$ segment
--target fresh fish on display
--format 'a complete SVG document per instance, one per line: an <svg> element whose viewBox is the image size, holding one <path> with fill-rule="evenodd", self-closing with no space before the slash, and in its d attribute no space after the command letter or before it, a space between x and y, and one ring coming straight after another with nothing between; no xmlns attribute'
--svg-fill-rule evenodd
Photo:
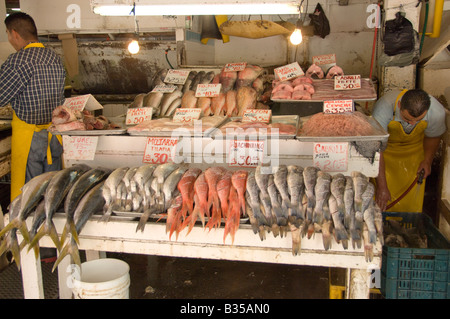
<svg viewBox="0 0 450 319"><path fill-rule="evenodd" d="M146 95L147 94L141 93L139 94L137 94L133 101L128 107L129 108L142 108L143 106L144 99Z"/></svg>
<svg viewBox="0 0 450 319"><path fill-rule="evenodd" d="M262 168L263 167L259 166L255 169L255 177L256 183L259 189L259 199L263 209L264 215L269 227L275 223L272 219L272 210L270 198L268 191L269 174L264 174L266 173L261 172Z"/></svg>
<svg viewBox="0 0 450 319"><path fill-rule="evenodd" d="M182 89L183 94L187 92L190 88L195 77L197 73L197 71L190 71L188 77L187 77Z"/></svg>
<svg viewBox="0 0 450 319"><path fill-rule="evenodd" d="M165 116L171 116L175 113L176 109L181 107L182 102L182 98L180 97L178 98L176 98L170 105L167 111L166 112Z"/></svg>
<svg viewBox="0 0 450 319"><path fill-rule="evenodd" d="M279 200L279 195L276 186L274 182L274 176L270 173L268 183L268 193L270 197L271 204L272 210L272 231L275 237L280 234L282 238L287 230L286 228L287 224L287 219L284 215L282 211L281 204Z"/></svg>
<svg viewBox="0 0 450 319"><path fill-rule="evenodd" d="M327 220L325 218L321 226L322 235L324 248L326 250L330 249L332 244L332 240L333 224L332 220Z"/></svg>
<svg viewBox="0 0 450 319"><path fill-rule="evenodd" d="M376 243L377 235L375 224L374 219L375 221L374 209L375 211L373 201L370 206L365 210L363 214L364 222L367 227L368 235L369 242L373 244Z"/></svg>
<svg viewBox="0 0 450 319"><path fill-rule="evenodd" d="M160 116L167 116L167 114L166 114L170 107L173 102L178 99L183 97L183 93L181 91L177 90L176 90L171 93L165 93L164 96L161 101L160 106L161 111L160 112Z"/></svg>
<svg viewBox="0 0 450 319"><path fill-rule="evenodd" d="M223 115L226 111L226 94L222 92L221 92L216 96L211 98L211 113L215 115Z"/></svg>
<svg viewBox="0 0 450 319"><path fill-rule="evenodd" d="M7 226L9 230L4 231L6 227L2 230L2 234L0 237L0 257L7 251L11 251L14 260L19 271L21 266L20 261L20 249L17 236L17 227L14 226L14 224L11 224L11 221L18 219L20 211L23 193L17 196L9 205L10 223ZM9 231L6 237L2 237L8 231Z"/></svg>
<svg viewBox="0 0 450 319"><path fill-rule="evenodd" d="M250 209L247 209L247 214L250 210L253 217L252 229L255 234L259 232L262 241L265 236L264 226L269 224L260 208L261 206L259 196L260 191L258 186L256 182L255 173L254 171L250 171L248 175L246 185L246 191L247 195L246 198L248 205Z"/></svg>
<svg viewBox="0 0 450 319"><path fill-rule="evenodd" d="M200 84L210 84L213 80L215 76L215 72L214 71L210 71L208 72L204 75L200 81Z"/></svg>
<svg viewBox="0 0 450 319"><path fill-rule="evenodd" d="M354 200L353 179L349 176L345 176L346 181L344 193L344 200L345 210L344 221L344 225L349 232L350 237L352 240L352 245L354 249L356 247L361 248L362 243L361 240L361 232L357 230L356 225L356 216L354 208Z"/></svg>
<svg viewBox="0 0 450 319"><path fill-rule="evenodd" d="M152 113L154 116L158 116L160 112L160 104L164 96L164 92L148 92L143 101L143 107L151 107L153 108Z"/></svg>
<svg viewBox="0 0 450 319"><path fill-rule="evenodd" d="M301 228L296 227L294 224L290 223L289 222L290 231L291 229L292 243L292 254L295 256L300 254L301 252Z"/></svg>
<svg viewBox="0 0 450 319"><path fill-rule="evenodd" d="M237 101L237 92L234 90L229 90L225 93L226 109L226 115L229 117L237 116L238 114Z"/></svg>
<svg viewBox="0 0 450 319"><path fill-rule="evenodd" d="M37 206L34 212L33 216L32 225L29 232L30 240L32 240L36 234L38 230L46 218L45 211L45 202L46 201L42 200L41 201ZM39 249L38 245L33 246L35 253L35 257L38 258L39 254ZM20 249L21 251L26 244L25 240L24 239L20 245ZM1 254L1 248L0 250L0 256Z"/></svg>
<svg viewBox="0 0 450 319"><path fill-rule="evenodd" d="M221 211L220 202L217 191L217 184L220 179L226 170L222 167L209 167L205 172L205 177L208 184L208 207L211 207L211 212L210 219L206 225L210 230L215 227L219 227L221 220Z"/></svg>
<svg viewBox="0 0 450 319"><path fill-rule="evenodd" d="M80 176L70 189L64 201L64 211L66 215L66 226L63 230L61 237L61 245L63 245L66 237L69 232L71 233L77 243L79 244L78 238L75 232L75 225L73 221L74 213L81 199L87 191L99 183L107 178L111 171L110 169L106 168L95 168L86 172Z"/></svg>
<svg viewBox="0 0 450 319"><path fill-rule="evenodd" d="M224 69L223 68L221 72L219 75L219 81L222 85L222 92L226 93L230 90L233 90L235 83L237 79L238 75L237 71L224 71Z"/></svg>
<svg viewBox="0 0 450 319"><path fill-rule="evenodd" d="M194 204L193 195L194 197L194 188L195 182L202 171L198 168L189 168L184 174L178 183L177 188L180 193L182 197L182 202L181 215L185 218L187 214L191 215L193 210Z"/></svg>
<svg viewBox="0 0 450 319"><path fill-rule="evenodd" d="M46 219L45 221L30 243L29 250L46 234L48 234L54 243L59 252L61 248L60 241L54 225L52 219L56 211L65 198L70 189L79 177L91 168L85 164L80 164L58 171L49 182L44 195Z"/></svg>
<svg viewBox="0 0 450 319"><path fill-rule="evenodd" d="M199 71L197 73L192 81L190 88L192 91L196 92L198 84L200 84L202 80L206 73L204 72L206 71Z"/></svg>
<svg viewBox="0 0 450 319"><path fill-rule="evenodd" d="M191 90L189 90L185 92L182 97L181 106L183 108L196 108L198 100L198 99L195 95L195 91Z"/></svg>
<svg viewBox="0 0 450 319"><path fill-rule="evenodd" d="M179 221L179 216L180 216L183 203L183 199L181 194L177 191L174 195L174 198L168 210L167 209L166 230L166 234L169 233L169 238L170 240L172 235L176 230L176 234L177 238L179 233L178 229L180 225L179 226L180 219Z"/></svg>
<svg viewBox="0 0 450 319"><path fill-rule="evenodd" d="M370 240L370 237L368 228L367 224L364 224L363 227L362 235L364 244L364 250L365 258L366 262L371 262L373 259L373 245Z"/></svg>
<svg viewBox="0 0 450 319"><path fill-rule="evenodd" d="M227 218L227 214L229 210L229 204L230 190L232 185L232 181L231 181L233 173L230 171L226 171L220 178L218 182L216 187L220 203L221 210L223 218Z"/></svg>
<svg viewBox="0 0 450 319"><path fill-rule="evenodd" d="M384 245L383 224L383 218L382 211L378 205L379 204L374 203L374 221L377 234L379 240L381 245Z"/></svg>
<svg viewBox="0 0 450 319"><path fill-rule="evenodd" d="M209 97L199 97L197 103L196 107L201 109L201 112L202 116L207 116L211 115L211 107L212 99Z"/></svg>
<svg viewBox="0 0 450 319"><path fill-rule="evenodd" d="M153 176L156 180L154 182L154 186L156 187L154 190L156 198L158 199L160 204L162 204L161 200L163 195L162 194L162 190L165 179L176 169L178 168L178 165L174 163L164 163L166 164L157 165L154 171L153 172Z"/></svg>
<svg viewBox="0 0 450 319"><path fill-rule="evenodd" d="M353 180L354 196L354 200L355 210L358 214L358 212L363 212L362 209L362 196L369 182L368 178L363 174L361 172L355 171L351 173L351 175Z"/></svg>
<svg viewBox="0 0 450 319"><path fill-rule="evenodd" d="M205 173L201 172L197 178L194 183L194 208L192 212L185 220L182 227L183 228L188 225L188 229L187 234L189 234L195 224L198 217L201 219L203 227L205 226L205 217L209 218L209 214L208 195L209 191L208 184L206 180Z"/></svg>
<svg viewBox="0 0 450 319"><path fill-rule="evenodd" d="M117 188L120 183L125 175L128 171L130 167L121 167L112 171L108 177L105 181L103 189L103 197L105 201L105 205L103 210L103 214L102 221L107 222L112 214L112 210L114 209L114 205L117 198Z"/></svg>
<svg viewBox="0 0 450 319"><path fill-rule="evenodd" d="M235 188L237 192L238 196L240 211L242 216L244 216L246 211L245 205L245 201L246 183L248 175L248 172L243 170L238 170L233 173L231 180L232 184Z"/></svg>
<svg viewBox="0 0 450 319"><path fill-rule="evenodd" d="M247 86L244 86L237 89L236 100L237 107L238 111L238 115L239 117L243 116L245 110L249 109L253 109L256 107L257 99L257 93L255 89L251 87Z"/></svg>
<svg viewBox="0 0 450 319"><path fill-rule="evenodd" d="M102 181L91 189L84 195L76 209L74 214L75 232L79 235L89 218L97 212L101 211L105 203L104 199L102 195L102 189L106 181ZM77 244L73 236L70 241L71 242L66 243L52 269L53 272L60 262L69 254L72 256L73 262L79 266L81 266L81 263Z"/></svg>
<svg viewBox="0 0 450 319"><path fill-rule="evenodd" d="M366 188L361 197L362 199L362 207L361 211L364 212L365 212L365 210L369 208L369 207L372 203L374 199L375 191L375 186L369 181Z"/></svg>
<svg viewBox="0 0 450 319"><path fill-rule="evenodd" d="M242 87L249 87L252 85L253 81L257 79L258 77L264 73L264 69L262 67L255 65L251 65L247 64L247 66L243 69L245 70L238 71L237 79L235 84L237 89L241 88Z"/></svg>
<svg viewBox="0 0 450 319"><path fill-rule="evenodd" d="M158 165L150 164L146 164L137 168L134 173L132 179L130 179L130 187L131 193L133 196L137 193L140 192L142 196L142 194L144 191L144 186L147 182L151 178L153 173L156 169ZM122 181L127 175L128 171L133 170L135 168L131 168L126 171L122 178ZM129 173L132 174L132 172Z"/></svg>
<svg viewBox="0 0 450 319"><path fill-rule="evenodd" d="M340 214L337 201L334 195L332 194L331 193L328 200L328 204L333 222L334 226L336 243L337 242L342 242L343 247L344 249L348 249L348 234L343 223L343 218L342 220L343 215Z"/></svg>
<svg viewBox="0 0 450 319"><path fill-rule="evenodd" d="M287 181L288 171L287 166L285 165L280 165L274 175L274 182L280 195L282 199L281 205L283 211L287 211L290 207L291 206L290 202L290 198Z"/></svg>
<svg viewBox="0 0 450 319"><path fill-rule="evenodd" d="M182 164L177 168L168 176L164 182L162 189L162 202L161 202L163 210L166 210L170 204L172 199L172 195L177 188L177 186L180 180L184 174L188 169L188 167L186 164Z"/></svg>
<svg viewBox="0 0 450 319"><path fill-rule="evenodd" d="M229 197L230 204L225 223L223 241L225 244L225 240L228 234L230 234L232 241L232 245L234 242L235 234L239 227L240 223L241 207L239 202L238 193L234 186L230 186Z"/></svg>
<svg viewBox="0 0 450 319"><path fill-rule="evenodd" d="M130 167L122 179L122 181L124 184L127 194L127 196L124 203L123 202L124 206L123 208L127 211L131 210L132 195L131 186L132 188L131 184L133 183L134 174L135 175L139 167Z"/></svg>
<svg viewBox="0 0 450 319"><path fill-rule="evenodd" d="M344 219L345 213L345 209L344 196L346 184L346 179L344 175L340 173L333 175L332 178L330 186L330 190L336 201L337 206L337 210L339 213L341 219Z"/></svg>
<svg viewBox="0 0 450 319"><path fill-rule="evenodd" d="M294 225L299 228L305 218L303 210L302 200L305 186L304 182L303 171L304 171L303 167L292 165L287 166L288 173L287 178L288 191L290 196L290 200L289 213L288 221Z"/></svg>
<svg viewBox="0 0 450 319"><path fill-rule="evenodd" d="M302 238L307 234L309 240L314 232L314 223L312 222L313 212L316 201L315 197L314 190L316 183L318 168L310 166L304 169L303 174L305 188L305 192L307 199L307 203L306 216L305 221L302 227Z"/></svg>
<svg viewBox="0 0 450 319"><path fill-rule="evenodd" d="M324 219L329 220L328 216L324 216L324 205L328 200L330 193L330 188L331 178L330 174L324 172L319 170L317 173L317 177L316 184L314 190L316 201L313 214L313 222L316 224L321 225Z"/></svg>

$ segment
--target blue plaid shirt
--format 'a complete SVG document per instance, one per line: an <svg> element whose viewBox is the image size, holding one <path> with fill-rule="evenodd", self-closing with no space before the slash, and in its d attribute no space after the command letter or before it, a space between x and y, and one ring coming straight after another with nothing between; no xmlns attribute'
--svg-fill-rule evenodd
<svg viewBox="0 0 450 319"><path fill-rule="evenodd" d="M9 56L0 69L0 107L10 103L18 118L30 124L46 124L51 122L53 109L64 103L64 93L65 71L63 64L59 56L53 51L47 48L35 47L31 47L19 51Z"/></svg>

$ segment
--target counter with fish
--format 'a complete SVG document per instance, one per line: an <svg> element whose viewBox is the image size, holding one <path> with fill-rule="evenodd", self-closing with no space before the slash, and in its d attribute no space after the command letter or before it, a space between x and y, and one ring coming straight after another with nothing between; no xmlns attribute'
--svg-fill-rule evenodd
<svg viewBox="0 0 450 319"><path fill-rule="evenodd" d="M331 175L316 168L282 164L276 170L268 171L262 166L249 170L212 166L202 169L186 164L167 163L158 165L123 166L113 169L98 167L94 168L81 164L38 176L24 185L23 192L11 205L6 227L0 231L0 237L5 236L0 252L10 250L18 267L22 267L24 276L34 271L39 257L37 247L56 247L60 254L53 268L64 269L71 263L80 264L79 250L92 250L175 256L351 268L356 272L364 273L371 264L380 264L382 238L381 213L372 200L374 187L362 172L352 172L351 176ZM33 296L33 292L26 292L32 287L24 287L26 297ZM62 294L68 288L60 284Z"/></svg>

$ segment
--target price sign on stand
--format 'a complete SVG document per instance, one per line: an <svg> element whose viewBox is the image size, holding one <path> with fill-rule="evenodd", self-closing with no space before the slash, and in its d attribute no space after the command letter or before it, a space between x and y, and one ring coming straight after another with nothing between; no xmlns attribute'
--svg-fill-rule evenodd
<svg viewBox="0 0 450 319"><path fill-rule="evenodd" d="M147 108L130 108L127 110L126 121L126 125L133 125L141 123L145 121L153 119L152 118L152 114L153 108L149 107L151 108L145 107Z"/></svg>
<svg viewBox="0 0 450 319"><path fill-rule="evenodd" d="M264 141L235 140L230 141L229 156L229 166L234 167L256 167L262 162L264 150Z"/></svg>
<svg viewBox="0 0 450 319"><path fill-rule="evenodd" d="M173 162L175 156L176 148L178 142L178 138L151 137L148 137L144 153L143 163L162 164L168 162Z"/></svg>
<svg viewBox="0 0 450 319"><path fill-rule="evenodd" d="M243 115L242 122L258 122L269 123L271 118L271 110L253 109L248 109L244 111Z"/></svg>
<svg viewBox="0 0 450 319"><path fill-rule="evenodd" d="M353 100L334 100L330 101L324 101L323 110L324 114L333 114L348 113L352 113L354 110L354 105Z"/></svg>
<svg viewBox="0 0 450 319"><path fill-rule="evenodd" d="M333 52L333 54L330 54L315 56L312 57L312 62L318 66L320 66L325 73L330 67L337 65L336 64L336 56Z"/></svg>
<svg viewBox="0 0 450 319"><path fill-rule="evenodd" d="M197 89L195 95L195 97L218 97L221 89L221 85L220 83L218 84L198 84Z"/></svg>
<svg viewBox="0 0 450 319"><path fill-rule="evenodd" d="M177 88L175 85L156 85L152 90L151 92L155 92L170 93L174 92Z"/></svg>
<svg viewBox="0 0 450 319"><path fill-rule="evenodd" d="M102 105L90 94L85 94L87 95L75 96L77 97L66 98L63 104L65 106L69 108L74 111L81 111L85 109L89 111L95 111L93 110L103 109Z"/></svg>
<svg viewBox="0 0 450 319"><path fill-rule="evenodd" d="M277 77L280 81L285 81L293 79L303 75L305 74L299 65L298 62L295 62L290 64L280 67L274 69L274 72Z"/></svg>
<svg viewBox="0 0 450 319"><path fill-rule="evenodd" d="M334 82L334 89L337 90L348 90L361 89L361 76L359 75L343 75L341 76L336 76Z"/></svg>
<svg viewBox="0 0 450 319"><path fill-rule="evenodd" d="M177 85L178 84L184 84L190 72L189 70L181 70L169 69L166 76L164 80L165 83L169 83Z"/></svg>
<svg viewBox="0 0 450 319"><path fill-rule="evenodd" d="M317 167L326 172L343 172L347 171L348 167L348 142L338 143L320 142L322 143L314 143L313 150L313 162L315 167Z"/></svg>
<svg viewBox="0 0 450 319"><path fill-rule="evenodd" d="M244 70L247 64L247 62L242 62L238 63L229 63L224 66L224 72L240 71Z"/></svg>
<svg viewBox="0 0 450 319"><path fill-rule="evenodd" d="M175 112L173 118L173 122L184 123L188 123L194 120L198 120L200 117L201 113L201 109L197 108L177 108Z"/></svg>
<svg viewBox="0 0 450 319"><path fill-rule="evenodd" d="M93 160L95 156L95 153L98 141L98 136L74 136L62 135L63 139L64 157L65 159L74 160Z"/></svg>

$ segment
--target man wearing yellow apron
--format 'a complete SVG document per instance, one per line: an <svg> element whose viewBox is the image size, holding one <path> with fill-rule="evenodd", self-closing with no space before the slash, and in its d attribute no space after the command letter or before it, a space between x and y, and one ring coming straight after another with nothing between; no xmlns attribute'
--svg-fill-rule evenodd
<svg viewBox="0 0 450 319"><path fill-rule="evenodd" d="M47 171L61 169L62 146L60 141L46 130L51 123L53 109L64 102L64 90L65 72L63 64L59 56L53 51L44 47L38 40L37 30L33 19L25 13L17 12L8 16L5 21L9 42L17 52L10 55L0 69L0 107L10 102L14 111L12 123L11 168L11 200L21 193L21 187L30 179Z"/></svg>
<svg viewBox="0 0 450 319"><path fill-rule="evenodd" d="M388 144L386 149L381 153L379 173L377 179L376 202L382 210L386 211L386 207L406 193L403 198L387 210L393 212L422 212L425 186L425 182L412 188L409 192L407 190L422 171L424 179L430 175L433 158L439 146L442 134L446 131L445 122L445 109L436 99L420 89L413 90L393 91L385 94L375 104L372 115L389 134Z"/></svg>

